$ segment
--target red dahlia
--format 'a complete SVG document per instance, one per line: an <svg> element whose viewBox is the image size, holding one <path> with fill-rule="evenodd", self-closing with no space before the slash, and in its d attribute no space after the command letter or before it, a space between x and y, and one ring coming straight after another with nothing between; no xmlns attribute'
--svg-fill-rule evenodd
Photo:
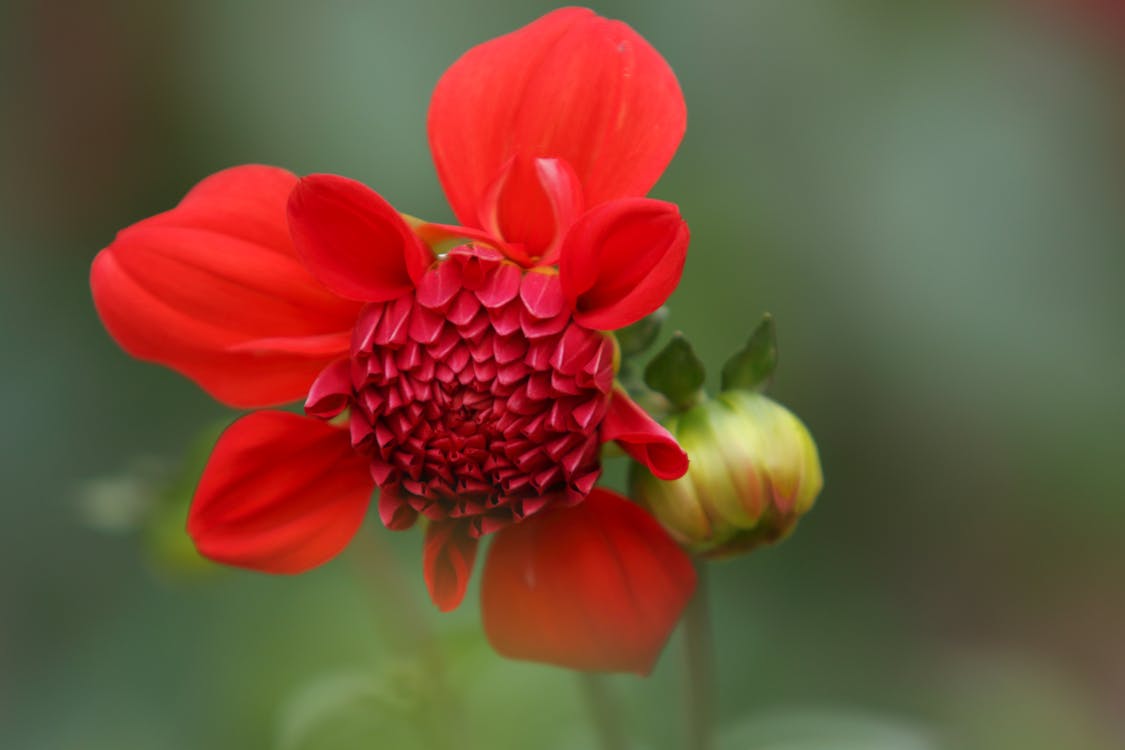
<svg viewBox="0 0 1125 750"><path fill-rule="evenodd" d="M616 494L598 488L601 443L612 440L659 477L682 476L688 459L671 436L615 386L616 346L611 331L639 320L662 304L678 283L689 239L675 205L642 197L661 174L681 139L686 115L678 84L664 60L630 28L581 9L564 9L467 52L439 81L429 112L429 137L438 172L460 225L430 224L400 214L376 193L357 182L332 175L295 176L278 168L243 165L201 181L174 209L126 228L94 261L91 282L96 306L109 332L132 355L173 367L231 406L256 408L304 399L307 416L260 410L240 418L220 437L194 497L187 527L202 554L225 563L275 573L297 573L333 558L355 535L377 484L380 516L388 528L402 530L425 517L424 575L434 602L445 611L458 605L468 583L479 539L496 532L482 584L485 628L496 649L508 655L591 669L648 671L695 585L689 560L646 513Z"/></svg>

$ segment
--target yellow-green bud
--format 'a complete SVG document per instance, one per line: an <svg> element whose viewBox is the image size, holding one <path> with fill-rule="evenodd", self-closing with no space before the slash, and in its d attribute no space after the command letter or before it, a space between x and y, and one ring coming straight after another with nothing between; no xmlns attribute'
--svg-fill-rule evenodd
<svg viewBox="0 0 1125 750"><path fill-rule="evenodd" d="M666 425L691 458L689 470L681 479L662 482L638 464L633 467L631 481L634 497L643 503L677 540L697 553L717 557L737 554L785 538L799 518L811 508L824 483L816 445L804 424L786 408L757 392L731 390L670 418Z"/></svg>

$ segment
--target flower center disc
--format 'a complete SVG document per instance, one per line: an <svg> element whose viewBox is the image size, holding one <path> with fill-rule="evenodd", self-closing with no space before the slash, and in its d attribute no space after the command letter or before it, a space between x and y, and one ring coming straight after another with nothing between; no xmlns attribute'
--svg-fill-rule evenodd
<svg viewBox="0 0 1125 750"><path fill-rule="evenodd" d="M613 343L607 336L574 323L565 304L556 273L526 272L491 251L467 246L456 249L427 272L414 293L389 302L368 304L357 323L352 342L351 432L353 447L370 458L373 477L382 490L381 512L388 526L409 525L419 512L431 520L466 519L471 536L486 534L533 514L554 502L573 504L587 496L600 474L598 426L605 414L614 376Z"/></svg>

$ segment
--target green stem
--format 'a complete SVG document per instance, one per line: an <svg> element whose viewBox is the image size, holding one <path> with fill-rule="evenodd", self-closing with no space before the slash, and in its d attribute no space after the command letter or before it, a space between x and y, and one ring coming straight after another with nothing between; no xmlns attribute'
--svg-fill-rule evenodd
<svg viewBox="0 0 1125 750"><path fill-rule="evenodd" d="M707 573L706 563L700 562L697 566L697 589L685 613L684 628L684 639L687 675L684 697L687 720L689 750L712 750L714 746L714 648L711 629Z"/></svg>
<svg viewBox="0 0 1125 750"><path fill-rule="evenodd" d="M438 650L436 640L429 622L419 604L413 589L407 584L400 565L394 555L381 545L368 533L361 533L356 535L348 550L358 576L371 594L371 604L381 624L390 631L388 635L399 649L425 653L432 659ZM395 616L387 618L384 614L389 612Z"/></svg>
<svg viewBox="0 0 1125 750"><path fill-rule="evenodd" d="M626 750L627 746L625 736L619 719L620 713L608 684L602 676L589 672L582 672L578 675L582 686L589 712L597 733L601 750Z"/></svg>
<svg viewBox="0 0 1125 750"><path fill-rule="evenodd" d="M386 629L388 639L395 653L414 655L425 670L432 705L440 706L443 713L440 722L430 715L423 716L419 731L425 734L428 747L445 750L456 746L453 733L460 724L460 704L448 682L444 657L440 643L394 555L381 545L369 534L359 533L349 546L349 553L357 574L368 590L377 621Z"/></svg>

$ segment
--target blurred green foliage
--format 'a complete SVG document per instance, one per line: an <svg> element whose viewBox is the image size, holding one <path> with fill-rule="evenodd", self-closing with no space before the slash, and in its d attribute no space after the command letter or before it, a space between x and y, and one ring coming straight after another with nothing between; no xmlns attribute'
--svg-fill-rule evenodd
<svg viewBox="0 0 1125 750"><path fill-rule="evenodd" d="M786 544L713 568L720 716L729 747L788 750L843 747L1110 750L1125 742L1125 599L1121 593L1125 487L1122 466L1125 280L1124 51L1036 2L713 1L691 4L615 1L596 8L631 23L665 55L679 75L691 112L687 139L654 195L678 203L692 228L693 248L665 330L684 330L714 376L764 308L778 319L786 355L771 392L803 418L818 439L828 485L816 508ZM482 640L473 590L459 612L441 618L419 603L428 646L403 640L402 607L361 573L362 549L303 577L165 577L143 563L133 540L94 529L75 501L90 480L117 475L134 457L155 456L175 466L201 431L233 417L176 374L130 360L110 342L94 315L86 282L90 259L124 225L173 205L194 181L231 163L260 162L363 179L411 215L450 220L428 157L424 125L429 92L444 68L467 47L533 19L551 5L498 0L470 4L245 2L56 4L18 1L0 6L0 480L0 747L114 749L359 747L357 736L378 733L371 747L439 746L440 738L413 737L424 723L445 722L462 748L589 748L594 744L574 677L558 669L499 660ZM612 678L623 721L637 748L679 748L680 646L673 641L652 679ZM387 533L373 521L361 532L422 596L418 535ZM422 653L440 654L443 688L418 683ZM621 487L625 467L616 461L606 475ZM429 694L428 702L402 704L403 694Z"/></svg>

